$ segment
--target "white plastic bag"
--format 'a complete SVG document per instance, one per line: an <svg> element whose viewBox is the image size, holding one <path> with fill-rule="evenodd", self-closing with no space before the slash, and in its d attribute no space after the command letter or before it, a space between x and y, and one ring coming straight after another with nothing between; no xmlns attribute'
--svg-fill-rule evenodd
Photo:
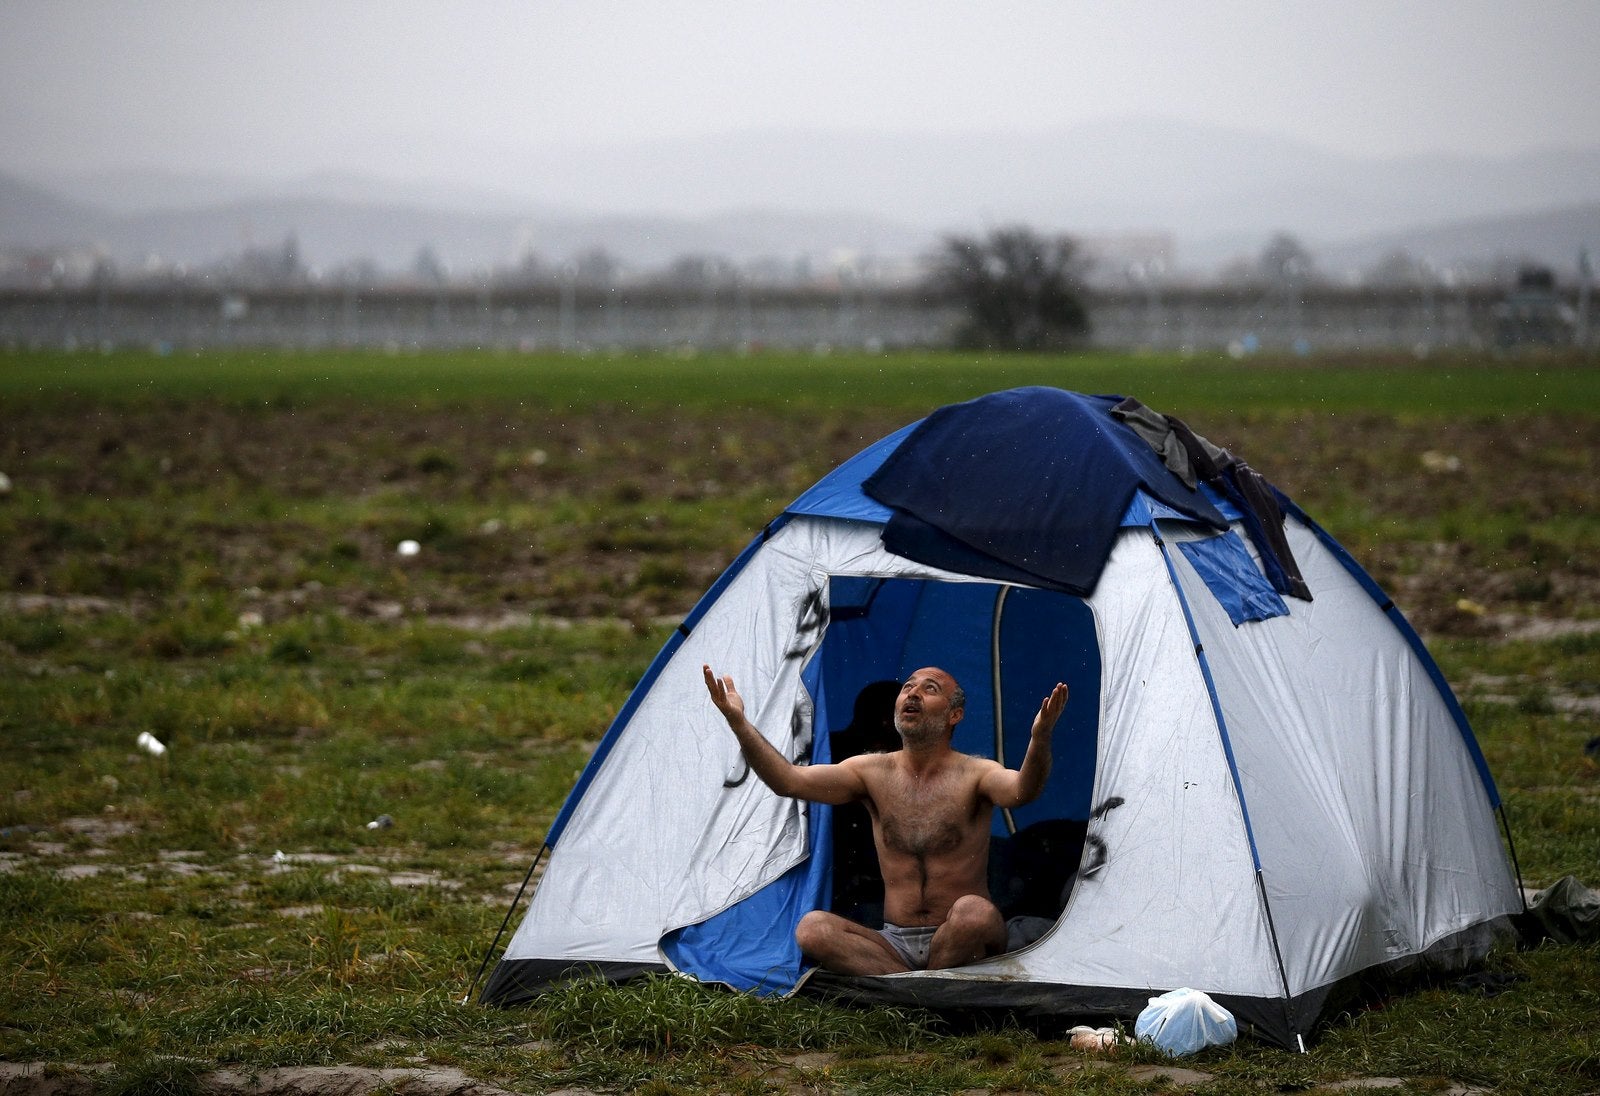
<svg viewBox="0 0 1600 1096"><path fill-rule="evenodd" d="M1208 1046L1218 1046L1232 1043L1237 1037L1237 1023L1232 1015L1203 992L1188 988L1180 988L1151 999L1136 1021L1135 1034L1140 1041L1149 1040L1171 1057L1178 1057L1194 1053Z"/></svg>

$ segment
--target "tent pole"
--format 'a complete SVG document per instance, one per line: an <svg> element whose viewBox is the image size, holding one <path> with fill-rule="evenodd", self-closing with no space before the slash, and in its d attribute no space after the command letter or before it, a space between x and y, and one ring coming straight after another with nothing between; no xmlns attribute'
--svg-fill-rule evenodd
<svg viewBox="0 0 1600 1096"><path fill-rule="evenodd" d="M1006 764L1003 728L1003 703L1000 658L1000 635L1004 604L1011 589L1010 585L1002 585L995 599L991 629L991 668L993 707L994 747L995 759L1002 765ZM1001 812L1008 834L1015 835L1017 828L1011 808L1001 808Z"/></svg>
<svg viewBox="0 0 1600 1096"><path fill-rule="evenodd" d="M1506 840L1517 885L1519 900L1522 906L1523 914L1528 912L1527 898L1525 893L1523 880L1504 802L1503 799L1496 808Z"/></svg>
<svg viewBox="0 0 1600 1096"><path fill-rule="evenodd" d="M548 843L542 844L511 903L493 940L488 947L467 991L460 1003L464 1005L469 1003L494 951L503 935L513 913L539 864L550 847Z"/></svg>
<svg viewBox="0 0 1600 1096"><path fill-rule="evenodd" d="M1256 879L1258 895L1266 921L1269 939L1277 965L1284 994L1285 1017L1288 1030L1293 1034L1301 1053L1307 1053L1302 1033L1299 1031L1294 1009L1292 992L1290 988L1270 904L1265 888L1263 872L1258 865L1256 872Z"/></svg>

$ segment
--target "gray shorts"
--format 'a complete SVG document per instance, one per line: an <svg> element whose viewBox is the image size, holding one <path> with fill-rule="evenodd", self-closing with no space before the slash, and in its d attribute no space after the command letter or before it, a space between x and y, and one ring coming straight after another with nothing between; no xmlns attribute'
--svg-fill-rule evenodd
<svg viewBox="0 0 1600 1096"><path fill-rule="evenodd" d="M910 970L926 970L933 938L938 926L910 927L901 927L886 922L879 932Z"/></svg>

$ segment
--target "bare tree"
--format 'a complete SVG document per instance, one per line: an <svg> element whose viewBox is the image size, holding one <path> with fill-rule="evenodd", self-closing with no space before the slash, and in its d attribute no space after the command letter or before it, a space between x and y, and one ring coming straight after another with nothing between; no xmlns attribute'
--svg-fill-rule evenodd
<svg viewBox="0 0 1600 1096"><path fill-rule="evenodd" d="M932 261L929 283L934 292L961 305L966 316L955 336L959 345L1002 350L1064 349L1083 343L1090 327L1084 300L1084 277L1087 266L1076 240L1066 235L1044 236L1020 225L993 230L982 238L950 235Z"/></svg>
<svg viewBox="0 0 1600 1096"><path fill-rule="evenodd" d="M1315 279L1317 274L1314 258L1308 248L1294 235L1280 231L1272 237L1264 248L1258 261L1258 268L1261 278L1270 285L1297 287Z"/></svg>
<svg viewBox="0 0 1600 1096"><path fill-rule="evenodd" d="M424 285L445 285L449 279L449 272L447 267L435 248L430 244L424 244L417 252L412 263L411 272L416 281Z"/></svg>

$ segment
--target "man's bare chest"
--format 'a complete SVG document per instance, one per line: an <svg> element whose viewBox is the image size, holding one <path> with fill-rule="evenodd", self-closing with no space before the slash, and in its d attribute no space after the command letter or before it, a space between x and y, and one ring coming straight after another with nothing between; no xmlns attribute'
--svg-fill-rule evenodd
<svg viewBox="0 0 1600 1096"><path fill-rule="evenodd" d="M936 857L955 852L970 840L975 830L986 827L981 819L979 797L971 781L958 774L943 774L934 780L922 781L898 774L874 790L871 806L882 843L890 851L921 858Z"/></svg>

